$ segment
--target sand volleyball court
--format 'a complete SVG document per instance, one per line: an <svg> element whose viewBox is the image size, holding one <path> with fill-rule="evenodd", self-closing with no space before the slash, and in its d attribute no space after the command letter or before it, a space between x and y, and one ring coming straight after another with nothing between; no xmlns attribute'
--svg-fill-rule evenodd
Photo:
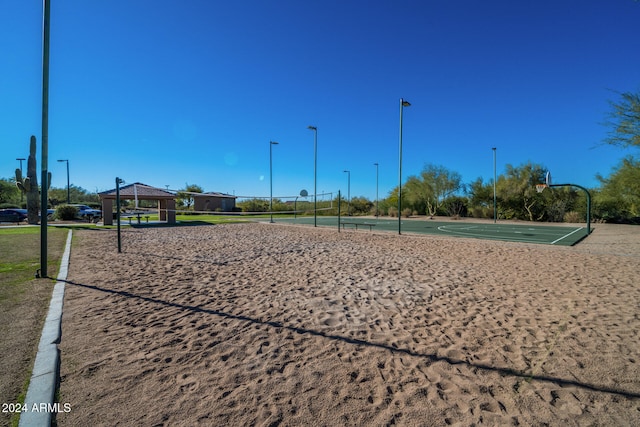
<svg viewBox="0 0 640 427"><path fill-rule="evenodd" d="M72 411L57 415L58 426L116 425L163 426L228 425L284 426L387 425L640 425L640 229L622 226L598 226L592 236L576 247L558 247L469 239L388 234L271 224L231 224L227 225L123 229L123 254L116 254L116 234L112 231L78 231L74 234L62 326L60 403L71 403Z"/></svg>

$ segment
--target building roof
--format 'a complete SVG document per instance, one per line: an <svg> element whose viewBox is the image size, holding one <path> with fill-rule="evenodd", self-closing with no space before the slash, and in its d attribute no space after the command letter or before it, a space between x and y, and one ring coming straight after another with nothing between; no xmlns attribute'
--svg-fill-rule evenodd
<svg viewBox="0 0 640 427"><path fill-rule="evenodd" d="M176 195L168 191L141 183L134 183L119 188L120 197L124 199L132 199L136 198L142 200L174 199L175 199ZM98 193L101 198L116 198L116 189Z"/></svg>
<svg viewBox="0 0 640 427"><path fill-rule="evenodd" d="M231 195L225 193L215 192L208 192L204 193L200 193L200 194L195 193L191 193L193 197L209 197L226 198L230 198L237 199L237 196Z"/></svg>

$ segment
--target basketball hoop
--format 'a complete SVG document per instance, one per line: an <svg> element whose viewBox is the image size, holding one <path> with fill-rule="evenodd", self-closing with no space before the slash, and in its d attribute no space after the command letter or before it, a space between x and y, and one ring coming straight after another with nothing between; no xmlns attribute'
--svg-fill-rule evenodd
<svg viewBox="0 0 640 427"><path fill-rule="evenodd" d="M536 189L538 193L543 193L541 192L545 191L543 190L549 186L546 184L536 184Z"/></svg>

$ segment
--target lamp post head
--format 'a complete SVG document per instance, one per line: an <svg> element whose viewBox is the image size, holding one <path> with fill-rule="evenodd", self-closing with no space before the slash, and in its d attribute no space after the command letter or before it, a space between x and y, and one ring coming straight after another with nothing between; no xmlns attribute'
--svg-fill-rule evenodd
<svg viewBox="0 0 640 427"><path fill-rule="evenodd" d="M309 125L307 128L314 131L317 131L317 127Z"/></svg>
<svg viewBox="0 0 640 427"><path fill-rule="evenodd" d="M68 160L56 160L59 162L68 162Z"/></svg>
<svg viewBox="0 0 640 427"><path fill-rule="evenodd" d="M374 163L375 167L376 166L380 165L378 163Z"/></svg>
<svg viewBox="0 0 640 427"><path fill-rule="evenodd" d="M278 145L279 143L275 141L270 141L270 144L274 145Z"/></svg>
<svg viewBox="0 0 640 427"><path fill-rule="evenodd" d="M403 107L407 107L412 105L407 101L401 98L401 103Z"/></svg>
<svg viewBox="0 0 640 427"><path fill-rule="evenodd" d="M21 161L27 160L24 158L16 158L16 160Z"/></svg>

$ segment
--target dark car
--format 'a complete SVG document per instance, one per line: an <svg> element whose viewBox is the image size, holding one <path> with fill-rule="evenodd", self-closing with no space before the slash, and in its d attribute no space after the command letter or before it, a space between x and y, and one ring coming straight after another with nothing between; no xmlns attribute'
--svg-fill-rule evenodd
<svg viewBox="0 0 640 427"><path fill-rule="evenodd" d="M27 217L27 211L23 209L2 209L0 212L0 222L10 222L19 223L25 221Z"/></svg>
<svg viewBox="0 0 640 427"><path fill-rule="evenodd" d="M72 206L76 207L77 211L77 218L82 219L94 220L102 217L102 212L99 210L93 209L86 205L76 204L71 205Z"/></svg>
<svg viewBox="0 0 640 427"><path fill-rule="evenodd" d="M50 221L51 220L54 218L55 214L55 209L47 209L47 217ZM38 212L39 217L41 217L41 212L39 209Z"/></svg>

